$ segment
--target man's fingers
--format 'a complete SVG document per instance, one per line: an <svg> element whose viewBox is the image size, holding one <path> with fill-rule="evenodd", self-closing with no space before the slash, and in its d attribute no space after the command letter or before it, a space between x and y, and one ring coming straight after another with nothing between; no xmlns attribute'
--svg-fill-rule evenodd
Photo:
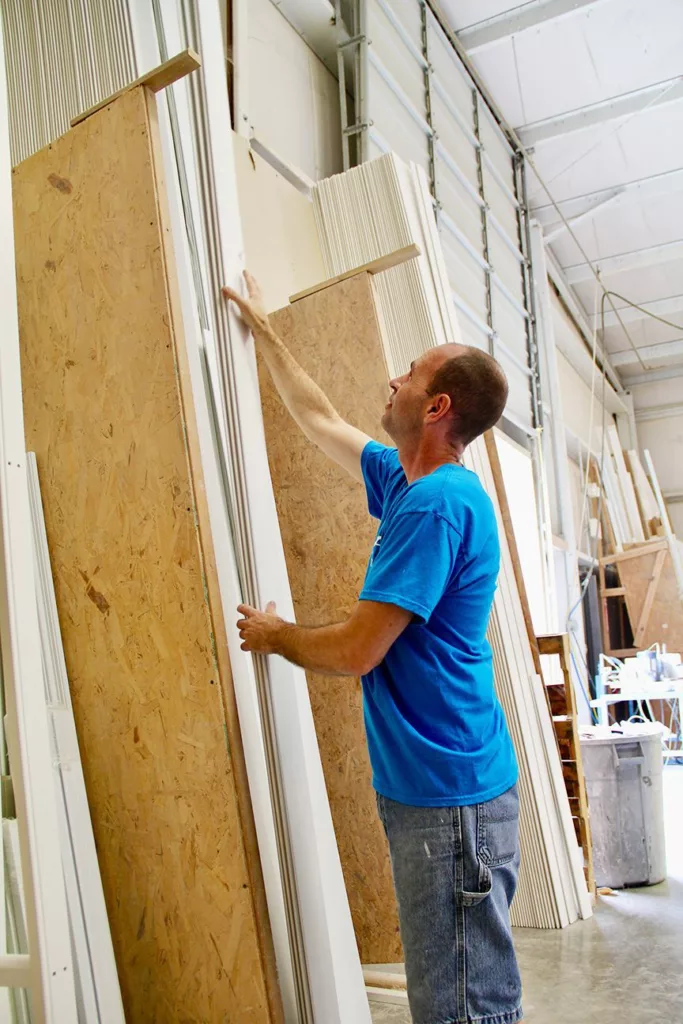
<svg viewBox="0 0 683 1024"><path fill-rule="evenodd" d="M243 272L243 276L246 284L248 293L250 298L256 298L259 294L259 287L257 281L249 271L245 269Z"/></svg>
<svg viewBox="0 0 683 1024"><path fill-rule="evenodd" d="M273 600L267 603L265 610L267 614L276 615L276 604Z"/></svg>
<svg viewBox="0 0 683 1024"><path fill-rule="evenodd" d="M237 608L238 612L248 617L249 616L254 614L257 610L254 608L245 604L240 604Z"/></svg>
<svg viewBox="0 0 683 1024"><path fill-rule="evenodd" d="M245 313L249 309L247 301L233 289L227 286L222 286L222 295L229 300L235 303L241 313Z"/></svg>

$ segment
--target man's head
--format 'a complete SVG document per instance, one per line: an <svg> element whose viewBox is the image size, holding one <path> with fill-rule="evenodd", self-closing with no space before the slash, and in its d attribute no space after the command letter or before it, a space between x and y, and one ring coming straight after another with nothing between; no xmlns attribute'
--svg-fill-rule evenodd
<svg viewBox="0 0 683 1024"><path fill-rule="evenodd" d="M383 427L398 446L428 440L449 445L458 452L499 420L507 401L508 385L503 369L490 355L473 347L450 344L431 349L413 363L407 374L390 381L391 395L382 419Z"/></svg>

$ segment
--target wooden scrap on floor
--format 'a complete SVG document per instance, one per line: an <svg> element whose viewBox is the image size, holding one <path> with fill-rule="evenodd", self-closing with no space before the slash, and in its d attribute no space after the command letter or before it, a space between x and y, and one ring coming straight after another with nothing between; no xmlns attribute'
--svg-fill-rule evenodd
<svg viewBox="0 0 683 1024"><path fill-rule="evenodd" d="M149 71L128 85L100 101L76 116L70 121L72 128L96 112L112 103L123 94L139 86L143 86L155 93L166 88L201 66L201 61L199 57L192 49L188 48L172 57L159 66Z"/></svg>

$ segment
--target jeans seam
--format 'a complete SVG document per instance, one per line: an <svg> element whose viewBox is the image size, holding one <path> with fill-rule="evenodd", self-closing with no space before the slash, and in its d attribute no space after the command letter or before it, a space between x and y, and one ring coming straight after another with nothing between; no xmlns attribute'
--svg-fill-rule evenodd
<svg viewBox="0 0 683 1024"><path fill-rule="evenodd" d="M459 1016L467 1018L467 963L466 922L464 901L456 896L464 891L464 870L465 858L463 825L461 808L457 807L454 817L457 822L457 843L459 848L456 860L456 882L457 886L455 903L456 925L456 952L458 968L456 999L456 1005Z"/></svg>

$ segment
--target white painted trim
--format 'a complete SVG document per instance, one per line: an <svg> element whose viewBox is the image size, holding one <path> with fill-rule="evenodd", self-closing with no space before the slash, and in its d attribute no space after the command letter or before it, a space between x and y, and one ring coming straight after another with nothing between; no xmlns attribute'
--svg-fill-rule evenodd
<svg viewBox="0 0 683 1024"><path fill-rule="evenodd" d="M17 813L25 891L30 963L30 986L35 1024L78 1024L67 909L59 845L59 835L47 717L45 713L39 628L37 615L26 467L19 342L7 98L2 27L0 23L0 219L3 243L0 247L0 307L3 311L3 340L0 350L0 635L6 704L6 726Z"/></svg>
<svg viewBox="0 0 683 1024"><path fill-rule="evenodd" d="M603 0L528 0L510 10L467 27L457 32L458 38L469 54L499 42L521 32L531 29L550 21L580 13L586 8L594 6Z"/></svg>
<svg viewBox="0 0 683 1024"><path fill-rule="evenodd" d="M79 1007L79 1018L91 1024L126 1024L88 803L61 636L35 454L27 453L27 468L35 564L36 596L41 637L46 699L50 724L52 757L60 832L60 841L69 915L69 921L76 964L76 990Z"/></svg>
<svg viewBox="0 0 683 1024"><path fill-rule="evenodd" d="M517 127L515 130L522 144L527 148L534 147L543 142L565 135L590 128L615 120L637 114L645 108L650 109L660 105L675 102L683 98L683 75L638 89L552 117Z"/></svg>

